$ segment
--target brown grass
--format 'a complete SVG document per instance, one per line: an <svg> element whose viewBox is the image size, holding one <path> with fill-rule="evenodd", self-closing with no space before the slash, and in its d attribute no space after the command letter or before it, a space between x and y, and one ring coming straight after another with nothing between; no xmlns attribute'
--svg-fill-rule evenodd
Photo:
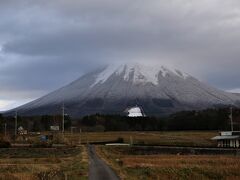
<svg viewBox="0 0 240 180"><path fill-rule="evenodd" d="M215 142L210 140L210 139L218 134L218 132L214 131L161 131L157 132L90 132L74 133L72 134L68 132L65 133L64 136L60 133L59 134L55 134L53 139L53 143L65 143L69 145L75 145L91 143L115 141L119 138L123 138L125 143L130 143L130 138L132 138L134 144L138 144L153 145L157 145L190 146L200 146L204 147L209 146L216 146ZM17 143L30 143L39 142L39 135L27 135L28 141L20 141ZM46 132L42 134L49 134ZM0 138L1 139L2 134Z"/></svg>
<svg viewBox="0 0 240 180"><path fill-rule="evenodd" d="M105 142L118 140L116 139L121 138L123 138L125 143L130 143L130 138L134 139L133 140L133 143L137 144L156 145L167 145L190 146L201 146L203 147L216 146L215 142L211 141L210 139L218 134L217 132L213 131L176 131L174 132L96 132L86 133L86 132L79 134L71 134L69 133L65 135L65 138L69 140L68 141L76 144L80 142L84 143Z"/></svg>
<svg viewBox="0 0 240 180"><path fill-rule="evenodd" d="M57 153L54 155L51 154L47 155L45 153L38 155L33 154L29 155L29 151L23 152L23 149L15 152L18 158L10 157L5 158L3 157L0 158L0 179L8 180L21 179L33 180L38 179L65 179L66 176L69 179L87 179L88 167L88 163L86 157L87 152L85 147L81 147L76 149L72 154L62 155L62 153ZM20 158L16 153L22 153L20 154L26 157ZM7 150L3 152L7 154ZM40 149L43 151L45 149ZM78 153L75 152L78 151Z"/></svg>
<svg viewBox="0 0 240 180"><path fill-rule="evenodd" d="M98 147L97 152L108 161L109 164L114 168L117 173L121 175L122 179L138 180L143 179L208 179L240 179L240 157L229 156L211 155L125 155L115 149L115 147L113 151L108 147Z"/></svg>

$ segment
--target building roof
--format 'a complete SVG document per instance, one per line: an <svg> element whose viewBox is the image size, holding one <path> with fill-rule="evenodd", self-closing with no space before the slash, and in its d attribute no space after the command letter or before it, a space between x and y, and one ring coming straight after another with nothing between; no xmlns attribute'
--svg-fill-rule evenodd
<svg viewBox="0 0 240 180"><path fill-rule="evenodd" d="M233 136L227 135L223 135L221 136L217 136L210 139L215 140L225 140L236 139L240 139L240 136Z"/></svg>
<svg viewBox="0 0 240 180"><path fill-rule="evenodd" d="M240 131L223 131L219 133L221 134L219 135L224 136L231 136L240 135Z"/></svg>
<svg viewBox="0 0 240 180"><path fill-rule="evenodd" d="M18 126L18 131L23 131L24 129L21 125L19 128Z"/></svg>

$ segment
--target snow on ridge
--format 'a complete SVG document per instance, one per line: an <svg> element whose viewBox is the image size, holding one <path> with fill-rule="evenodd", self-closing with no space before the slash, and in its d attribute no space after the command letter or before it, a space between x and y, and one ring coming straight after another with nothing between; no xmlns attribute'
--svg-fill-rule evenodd
<svg viewBox="0 0 240 180"><path fill-rule="evenodd" d="M175 70L176 74L179 76L184 77L182 78L186 79L191 76L189 74L176 69Z"/></svg>
<svg viewBox="0 0 240 180"><path fill-rule="evenodd" d="M140 83L144 83L144 84L149 82L155 85L158 85L159 72L164 78L168 75L173 75L185 79L190 76L186 73L184 73L178 70L171 70L163 66L158 66L154 65L152 66L144 65L137 63L129 63L127 64L121 64L123 65L116 64L112 64L105 67L103 71L98 74L95 81L91 86L92 87L100 83L101 84L108 80L108 78L114 74L116 75L120 75L124 73L123 79L126 81L130 81L131 75L133 75L133 83L139 84Z"/></svg>
<svg viewBox="0 0 240 180"><path fill-rule="evenodd" d="M100 72L96 78L95 82L90 86L92 87L99 83L103 83L116 71L119 66L115 65L110 65L106 66L102 72Z"/></svg>

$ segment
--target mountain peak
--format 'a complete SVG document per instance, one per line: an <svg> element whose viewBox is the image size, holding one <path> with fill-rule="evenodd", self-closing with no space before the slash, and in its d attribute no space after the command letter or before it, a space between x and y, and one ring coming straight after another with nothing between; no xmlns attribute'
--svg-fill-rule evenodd
<svg viewBox="0 0 240 180"><path fill-rule="evenodd" d="M180 71L176 69L172 70L164 66L155 65L148 65L137 63L127 63L123 64L111 64L107 66L96 76L96 80L95 81L92 85L91 87L95 86L96 84L100 83L100 84L105 82L113 75L122 76L122 78L126 81L131 81L135 84L142 84L151 83L154 85L158 85L159 83L159 77L165 78L167 76L175 76L179 78L185 79L190 76L189 75Z"/></svg>
<svg viewBox="0 0 240 180"><path fill-rule="evenodd" d="M58 113L63 102L65 103L69 115L76 117L86 115L99 113L106 114L120 114L129 107L137 105L143 108L146 115L165 115L184 110L195 110L222 105L233 105L240 106L240 97L236 95L219 90L201 82L189 75L178 70L166 68L165 66L153 64L145 65L138 63L129 63L125 64L113 64L87 74L66 86L59 89L47 95L27 104L17 108L18 112L28 115L39 115L54 114ZM14 110L7 112L10 113L16 111Z"/></svg>

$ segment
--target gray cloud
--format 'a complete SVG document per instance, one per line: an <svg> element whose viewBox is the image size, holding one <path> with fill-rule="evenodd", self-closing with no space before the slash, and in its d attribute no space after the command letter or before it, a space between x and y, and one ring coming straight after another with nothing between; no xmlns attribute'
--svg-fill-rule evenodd
<svg viewBox="0 0 240 180"><path fill-rule="evenodd" d="M238 69L240 65L239 57L240 41L240 2L236 0L206 0L200 1L190 0L159 0L147 1L139 0L135 1L125 0L120 1L106 0L92 0L86 1L80 0L55 0L51 1L45 0L40 1L24 0L0 1L0 85L2 90L0 98L9 99L14 98L21 99L31 99L55 89L77 78L84 73L100 65L114 61L148 61L154 63L161 63L179 68L221 89L236 89L240 87L240 73ZM8 95L7 91L13 92L16 96Z"/></svg>

